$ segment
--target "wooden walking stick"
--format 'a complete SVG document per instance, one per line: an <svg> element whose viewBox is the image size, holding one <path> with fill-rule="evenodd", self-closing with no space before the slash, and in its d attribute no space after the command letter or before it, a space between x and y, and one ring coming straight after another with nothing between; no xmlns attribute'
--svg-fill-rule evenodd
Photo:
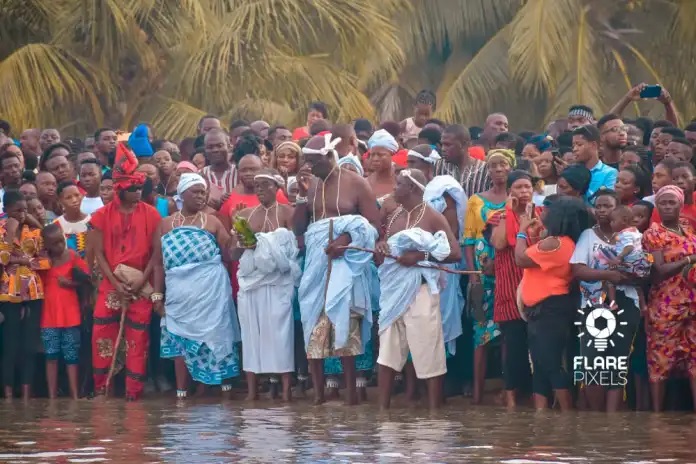
<svg viewBox="0 0 696 464"><path fill-rule="evenodd" d="M425 268L430 269L434 269L449 273L464 275L479 274L483 273L481 271L477 271L459 270L447 268L447 267L434 264L430 265L425 265L417 264L413 267ZM344 246L340 248L349 249L377 254L378 252L374 250L366 248L354 246ZM397 261L398 257L390 255L385 255L384 257L391 258Z"/></svg>
<svg viewBox="0 0 696 464"><path fill-rule="evenodd" d="M121 316L119 329L115 343L113 349L114 350L110 367L107 377L105 387L105 396L108 396L110 383L115 371L117 357L120 344L123 337L126 317L126 314L129 306L129 302L127 298L121 298L121 304L122 312Z"/></svg>

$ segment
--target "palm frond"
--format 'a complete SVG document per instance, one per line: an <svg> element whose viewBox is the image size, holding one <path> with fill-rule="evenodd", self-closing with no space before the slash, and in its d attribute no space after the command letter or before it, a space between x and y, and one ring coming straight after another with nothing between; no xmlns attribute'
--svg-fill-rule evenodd
<svg viewBox="0 0 696 464"><path fill-rule="evenodd" d="M162 137L175 139L184 137L188 135L195 134L198 122L207 112L182 101L160 96L156 98L157 104L155 110L150 109L149 120L151 120L153 125L158 128L158 132Z"/></svg>
<svg viewBox="0 0 696 464"><path fill-rule="evenodd" d="M573 59L571 69L566 78L561 81L554 92L550 94L550 104L544 121L554 120L566 114L568 107L574 104L584 104L591 107L597 112L603 111L607 105L605 101L606 91L606 71L603 65L602 52L597 45L595 34L586 17L587 10L582 10L580 14L579 23L572 41L570 55Z"/></svg>
<svg viewBox="0 0 696 464"><path fill-rule="evenodd" d="M426 0L412 0L412 11L404 11L397 16L397 22L402 25L400 29L402 42L407 55L423 56L430 52L432 48L439 49L450 43L460 45L467 37L478 36L491 36L512 19L515 13L524 2L520 0L440 0L436 1Z"/></svg>
<svg viewBox="0 0 696 464"><path fill-rule="evenodd" d="M13 116L14 124L20 127L41 127L45 123L57 123L64 117L64 106L79 104L90 109L97 124L103 124L103 115L100 98L108 105L114 91L106 74L88 61L62 46L47 44L30 44L18 49L0 63L0 107Z"/></svg>
<svg viewBox="0 0 696 464"><path fill-rule="evenodd" d="M442 80L443 84L436 92L439 104L436 115L446 121L468 121L479 120L492 108L494 100L505 89L510 79L510 71L506 57L509 44L511 27L507 26L502 29L481 48L464 66L456 59L447 64L445 75Z"/></svg>
<svg viewBox="0 0 696 464"><path fill-rule="evenodd" d="M540 94L545 90L553 92L559 81L572 68L573 56L573 43L567 39L577 30L577 21L582 11L582 0L529 0L519 11L512 22L511 39L509 54L514 78L523 88Z"/></svg>

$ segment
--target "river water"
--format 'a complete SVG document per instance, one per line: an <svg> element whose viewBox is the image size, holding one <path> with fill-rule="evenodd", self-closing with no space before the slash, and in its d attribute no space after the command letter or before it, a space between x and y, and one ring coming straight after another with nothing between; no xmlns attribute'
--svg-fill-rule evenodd
<svg viewBox="0 0 696 464"><path fill-rule="evenodd" d="M173 399L149 400L131 404L117 399L104 401L82 400L76 402L61 400L53 402L38 399L25 406L22 402L0 403L0 462L17 463L72 462L156 463L225 463L229 462L272 463L399 463L403 462L454 463L467 462L521 464L546 463L696 463L696 416L689 414L620 413L612 415L584 412L562 414L556 411L537 413L529 409L511 412L496 406L472 407L449 402L445 410L435 413L422 409L399 408L382 414L372 403L351 408L336 402L317 407L302 402L288 406L270 403L260 407L243 406L240 402L208 399L180 404Z"/></svg>

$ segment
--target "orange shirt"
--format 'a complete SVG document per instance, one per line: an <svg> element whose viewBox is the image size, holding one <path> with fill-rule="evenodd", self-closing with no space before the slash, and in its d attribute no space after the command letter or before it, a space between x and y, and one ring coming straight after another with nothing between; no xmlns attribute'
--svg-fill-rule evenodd
<svg viewBox="0 0 696 464"><path fill-rule="evenodd" d="M470 157L484 161L486 156L484 148L480 146L474 145L473 145L469 147L468 152Z"/></svg>
<svg viewBox="0 0 696 464"><path fill-rule="evenodd" d="M568 294L569 286L573 278L569 261L573 254L575 247L574 241L567 237L559 237L560 245L557 249L550 251L541 251L538 244L533 245L526 250L526 256L536 263L539 267L524 268L521 286L522 300L525 306L533 306L550 296Z"/></svg>
<svg viewBox="0 0 696 464"><path fill-rule="evenodd" d="M292 140L296 142L308 137L310 136L309 132L308 127L299 127L294 130L292 134Z"/></svg>
<svg viewBox="0 0 696 464"><path fill-rule="evenodd" d="M81 315L77 290L74 288L64 288L59 285L58 278L63 277L72 281L72 271L75 266L84 272L89 273L86 263L73 250L69 250L70 255L70 259L66 262L58 266L51 267L44 275L44 282L45 296L44 305L42 310L41 325L42 328L63 328L80 326L81 322Z"/></svg>

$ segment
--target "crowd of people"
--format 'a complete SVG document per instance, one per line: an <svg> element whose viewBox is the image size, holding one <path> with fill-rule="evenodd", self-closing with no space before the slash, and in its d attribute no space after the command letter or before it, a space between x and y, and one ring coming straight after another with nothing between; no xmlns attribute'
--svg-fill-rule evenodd
<svg viewBox="0 0 696 464"><path fill-rule="evenodd" d="M626 387L633 392L632 408L663 410L668 380L688 379L696 399L696 290L695 122L680 129L674 105L665 89L655 101L665 106L665 120L625 119L620 114L644 89L641 83L597 121L592 108L575 104L564 118L552 121L543 133L511 131L504 113L491 113L480 128L435 120L436 97L426 89L417 95L412 116L402 121L332 123L323 102L309 105L306 126L293 129L260 121L235 120L228 126L213 114L200 118L197 135L178 141L156 139L156 129L143 122L128 134L104 127L85 139L65 138L55 128L27 129L16 136L9 122L0 122L0 265L1 367L5 398L31 398L33 389L45 389L49 398L120 394L135 401L148 391L168 391L174 380L177 399L218 385L224 396L242 387L251 402L267 390L286 401L311 389L317 405L342 394L349 405L367 400L367 386L377 385L381 408L389 408L392 396L401 392L413 402L425 386L429 408L439 408L450 394L471 396L473 404L483 403L486 380L499 369L504 385L500 401L512 408L531 397L534 407L615 411L626 407ZM603 307L614 313L622 331L607 347L585 342L583 325L589 311ZM627 357L630 366L605 365L615 382L577 381L576 357Z"/></svg>

